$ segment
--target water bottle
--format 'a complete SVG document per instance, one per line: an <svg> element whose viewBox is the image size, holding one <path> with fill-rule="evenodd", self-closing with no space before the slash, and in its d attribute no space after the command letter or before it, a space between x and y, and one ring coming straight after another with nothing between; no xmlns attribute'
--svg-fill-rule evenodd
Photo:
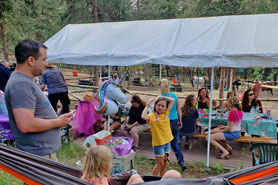
<svg viewBox="0 0 278 185"><path fill-rule="evenodd" d="M113 174L122 173L122 171L121 162L114 162L113 173Z"/></svg>
<svg viewBox="0 0 278 185"><path fill-rule="evenodd" d="M256 113L259 113L261 111L259 110L260 106L258 104L256 108Z"/></svg>
<svg viewBox="0 0 278 185"><path fill-rule="evenodd" d="M250 112L253 114L255 113L255 110L253 105Z"/></svg>
<svg viewBox="0 0 278 185"><path fill-rule="evenodd" d="M256 111L253 105L250 112L250 113L253 119L254 116L256 116Z"/></svg>

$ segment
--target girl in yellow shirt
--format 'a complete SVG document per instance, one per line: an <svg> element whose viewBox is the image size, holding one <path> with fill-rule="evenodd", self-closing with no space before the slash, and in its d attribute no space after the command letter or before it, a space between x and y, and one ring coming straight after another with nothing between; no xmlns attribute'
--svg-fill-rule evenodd
<svg viewBox="0 0 278 185"><path fill-rule="evenodd" d="M168 115L169 115L169 111L172 107L174 103L175 99L170 97L157 97L159 98L154 98L149 100L148 104L146 104L145 108L142 113L142 118L147 121L148 125L149 123L150 125L152 136L152 144L154 153L156 160L156 164L153 170L153 175L156 176L158 175L163 176L167 168L168 163L167 159L171 151L171 147L170 142L171 142L173 138L170 126L170 121ZM148 114L147 115L150 105L154 100L155 102L154 106L154 110L152 113Z"/></svg>

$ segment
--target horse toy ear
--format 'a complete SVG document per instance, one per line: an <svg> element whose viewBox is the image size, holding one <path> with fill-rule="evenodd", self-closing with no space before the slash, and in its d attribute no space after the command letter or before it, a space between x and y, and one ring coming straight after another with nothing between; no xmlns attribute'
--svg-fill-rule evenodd
<svg viewBox="0 0 278 185"><path fill-rule="evenodd" d="M117 77L114 82L115 85L119 87L120 87L121 83L121 79L120 81L119 77Z"/></svg>
<svg viewBox="0 0 278 185"><path fill-rule="evenodd" d="M113 84L113 80L112 77L109 77L108 79L108 83L111 84Z"/></svg>

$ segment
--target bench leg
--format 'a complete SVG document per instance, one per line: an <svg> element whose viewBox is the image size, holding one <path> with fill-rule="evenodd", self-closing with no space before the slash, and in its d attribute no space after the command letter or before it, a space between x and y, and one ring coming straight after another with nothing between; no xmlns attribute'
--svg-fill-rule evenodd
<svg viewBox="0 0 278 185"><path fill-rule="evenodd" d="M193 137L189 137L189 150L193 150L192 149L194 141L194 138Z"/></svg>

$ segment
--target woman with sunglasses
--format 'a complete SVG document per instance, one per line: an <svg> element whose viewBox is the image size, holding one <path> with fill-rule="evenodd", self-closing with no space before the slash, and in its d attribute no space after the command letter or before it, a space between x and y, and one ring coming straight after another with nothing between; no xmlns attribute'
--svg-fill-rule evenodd
<svg viewBox="0 0 278 185"><path fill-rule="evenodd" d="M259 109L259 113L263 113L263 110L262 105L260 101L261 100L256 99L255 96L254 92L251 90L249 89L245 91L244 94L242 102L242 108L243 112L250 112L253 106L254 108L255 109Z"/></svg>

